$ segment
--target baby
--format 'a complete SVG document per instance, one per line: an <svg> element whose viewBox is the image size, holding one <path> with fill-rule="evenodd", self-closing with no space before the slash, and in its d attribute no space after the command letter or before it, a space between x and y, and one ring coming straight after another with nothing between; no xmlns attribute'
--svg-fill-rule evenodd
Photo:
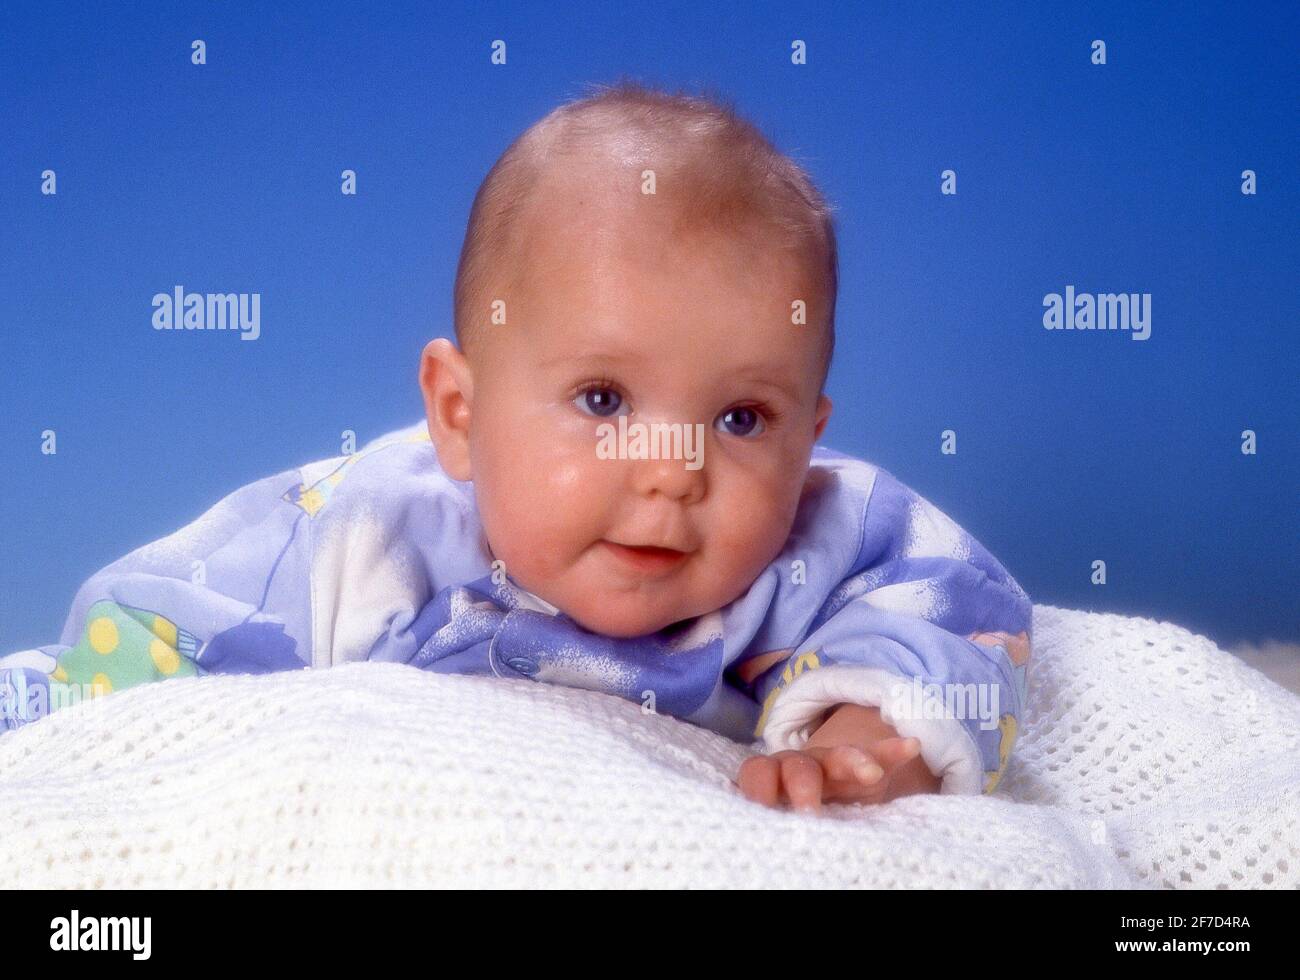
<svg viewBox="0 0 1300 980"><path fill-rule="evenodd" d="M838 257L829 209L806 174L748 123L715 102L619 84L556 110L524 133L490 170L473 204L455 285L455 338L429 342L419 368L427 419L345 456L307 465L239 489L190 525L109 565L79 590L60 643L0 658L4 727L15 727L76 699L168 677L273 671L361 660L401 661L426 670L530 679L608 692L764 748L738 770L738 788L753 801L815 811L826 801L883 801L918 792L991 792L1005 770L1024 701L1031 604L1022 589L987 551L934 507L880 468L816 447L832 410L823 390L833 346Z"/></svg>

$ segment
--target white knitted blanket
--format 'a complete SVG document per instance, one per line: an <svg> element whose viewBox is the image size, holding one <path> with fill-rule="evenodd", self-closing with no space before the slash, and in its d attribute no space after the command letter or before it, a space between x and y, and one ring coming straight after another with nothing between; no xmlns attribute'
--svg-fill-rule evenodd
<svg viewBox="0 0 1300 980"><path fill-rule="evenodd" d="M527 682L435 675L402 666L366 664L261 677L215 677L145 686L72 708L0 738L0 886L388 886L1125 887L1300 887L1300 700L1199 637L1166 623L1037 606L1027 722L1000 790L992 797L918 796L879 807L831 806L821 818L767 810L740 798L730 781L747 748L609 696Z"/></svg>

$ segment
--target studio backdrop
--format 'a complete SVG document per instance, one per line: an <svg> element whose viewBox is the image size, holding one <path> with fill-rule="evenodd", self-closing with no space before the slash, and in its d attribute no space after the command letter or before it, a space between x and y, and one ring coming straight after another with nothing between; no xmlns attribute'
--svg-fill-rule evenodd
<svg viewBox="0 0 1300 980"><path fill-rule="evenodd" d="M0 652L54 642L78 584L110 561L189 522L225 494L255 479L342 451L422 416L415 369L425 342L451 333L451 288L470 204L486 170L519 132L562 102L619 78L726 98L807 169L835 207L841 261L837 348L827 390L836 408L823 442L886 467L978 537L1039 603L1172 619L1225 645L1299 640L1297 530L1297 51L1298 5L1105 4L475 3L425 4L6 3L0 14L0 494L6 524L0 574ZM155 298L235 293L239 329L167 329Z"/></svg>

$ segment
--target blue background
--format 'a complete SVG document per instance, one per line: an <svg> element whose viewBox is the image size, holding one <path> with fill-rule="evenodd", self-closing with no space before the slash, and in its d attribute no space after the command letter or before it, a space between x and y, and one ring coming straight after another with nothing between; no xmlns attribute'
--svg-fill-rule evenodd
<svg viewBox="0 0 1300 980"><path fill-rule="evenodd" d="M720 91L806 166L838 209L843 280L828 444L879 462L941 507L988 545L1039 602L1144 614L1175 621L1227 643L1246 638L1299 639L1297 512L1297 4L1260 5L1214 13L1179 5L1086 4L1069 10L975 4L580 4L565 6L477 3L402 6L182 4L5 4L0 16L0 438L4 450L0 652L55 640L78 583L112 559L189 521L247 481L338 452L344 428L364 440L421 416L415 365L426 340L450 332L452 282L469 206L480 179L513 137L559 103L616 78ZM262 337L153 331L151 297L180 284L191 290L262 293ZM1044 331L1041 299L1069 284L1085 292L1152 292L1153 337ZM940 196L940 171L957 171L958 195ZM489 64L489 43L507 40L508 65ZM939 454L941 430L958 432L957 456ZM808 65L790 64L791 39L807 41ZM57 430L58 455L40 454L41 430ZM357 170L358 196L339 193L344 168ZM1241 195L1241 171L1258 172L1258 196ZM1258 432L1258 456L1239 452L1244 428ZM1106 40L1108 65L1090 64L1092 39ZM43 169L57 171L57 196L39 193ZM1108 562L1106 586L1090 584L1092 560ZM207 41L207 65L190 64L194 38Z"/></svg>

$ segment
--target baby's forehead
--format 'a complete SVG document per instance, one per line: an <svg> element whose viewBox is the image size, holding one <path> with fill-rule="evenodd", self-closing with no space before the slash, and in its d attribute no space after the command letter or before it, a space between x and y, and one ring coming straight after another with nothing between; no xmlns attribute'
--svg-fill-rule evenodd
<svg viewBox="0 0 1300 980"><path fill-rule="evenodd" d="M504 279L502 295L513 298L537 356L571 357L574 352L615 360L620 354L654 352L663 360L675 350L698 351L719 371L746 369L755 375L798 376L808 370L805 350L828 317L814 256L780 228L755 215L723 215L721 220L699 220L670 196L646 193L626 167L597 158L572 169L556 165L540 173L517 213L512 247L499 252L497 275Z"/></svg>
<svg viewBox="0 0 1300 980"><path fill-rule="evenodd" d="M712 277L707 291L681 286L673 276L650 275L649 271L628 265L626 273L594 284L574 275L571 288L543 287L521 296L519 325L510 329L518 355L548 374L583 374L685 395L696 389L719 389L734 383L767 383L798 401L812 396L821 378L821 329L791 320L788 289L771 290L771 280L741 285L727 277Z"/></svg>
<svg viewBox="0 0 1300 980"><path fill-rule="evenodd" d="M676 201L642 193L619 179L617 171L592 170L590 178L564 173L538 184L526 203L520 207L509 247L496 255L496 261L535 278L574 276L581 280L616 269L626 276L654 275L668 267L689 263L692 267L707 268L713 281L733 289L757 289L787 294L799 283L804 293L818 284L817 257L776 222L759 213L702 217Z"/></svg>

